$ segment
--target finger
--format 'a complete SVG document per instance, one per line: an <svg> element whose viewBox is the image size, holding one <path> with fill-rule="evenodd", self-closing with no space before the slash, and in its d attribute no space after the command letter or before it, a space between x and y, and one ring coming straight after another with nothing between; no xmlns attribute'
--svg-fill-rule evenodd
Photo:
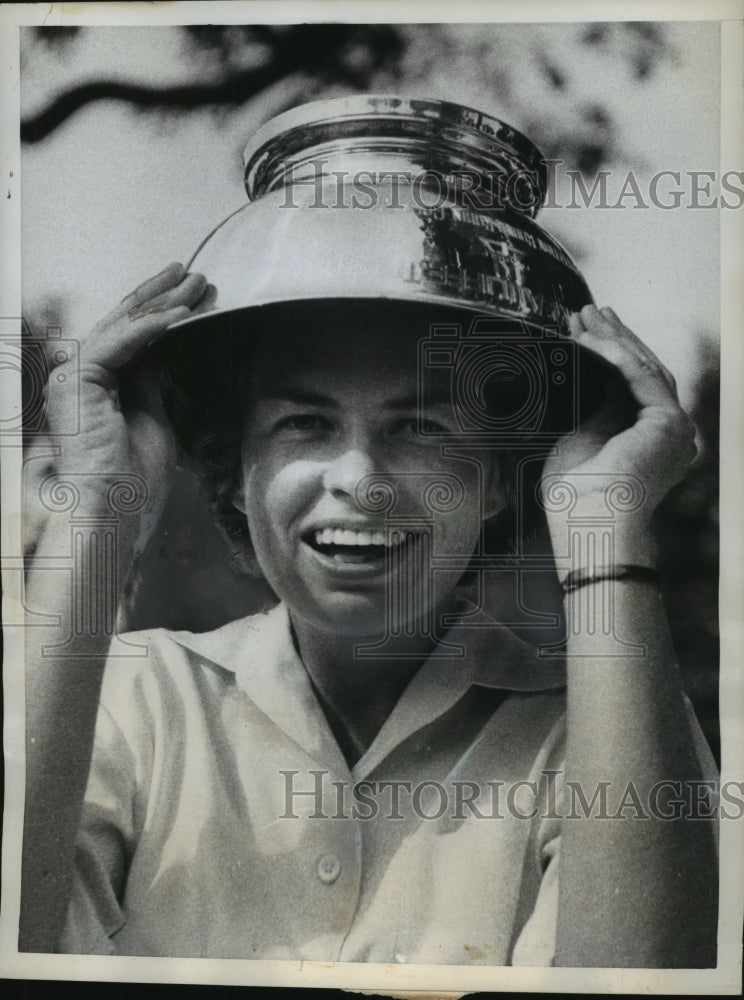
<svg viewBox="0 0 744 1000"><path fill-rule="evenodd" d="M183 303L171 308L148 313L133 321L123 321L110 331L110 335L89 345L84 358L86 364L113 372L130 362L139 351L163 338L170 326L191 316L191 309Z"/></svg>
<svg viewBox="0 0 744 1000"><path fill-rule="evenodd" d="M631 350L619 341L604 337L593 330L586 330L577 338L582 347L589 349L617 368L624 377L634 398L641 408L652 406L674 409L679 408L676 395L661 372L660 367L649 359Z"/></svg>
<svg viewBox="0 0 744 1000"><path fill-rule="evenodd" d="M666 381L675 397L677 392L676 380L672 374L660 360L641 339L631 329L624 325L615 312L609 307L603 307L599 310L592 306L587 306L582 311L581 318L586 328L594 332L599 336L612 337L626 344L630 350L634 351L644 363L651 367L655 367Z"/></svg>
<svg viewBox="0 0 744 1000"><path fill-rule="evenodd" d="M81 353L84 361L113 370L128 362L138 350L170 325L191 315L191 308L201 300L207 287L206 279L202 274L194 273L186 276L178 285L170 288L139 306L132 309L125 315L112 318L112 314L96 326L84 343Z"/></svg>
<svg viewBox="0 0 744 1000"><path fill-rule="evenodd" d="M112 316L124 315L130 310L159 295L182 282L188 272L180 262L173 262L152 278L148 279L122 299L121 303L112 312Z"/></svg>
<svg viewBox="0 0 744 1000"><path fill-rule="evenodd" d="M600 334L619 337L624 340L643 358L649 363L656 366L665 378L672 389L676 392L676 381L671 373L643 340L621 321L615 312L609 307L603 307L597 311L594 307L590 307L587 313L588 329L594 328ZM600 317L604 320L604 324L601 323Z"/></svg>
<svg viewBox="0 0 744 1000"><path fill-rule="evenodd" d="M207 283L203 293L199 301L192 306L192 312L195 314L202 314L211 310L215 307L217 300L217 287L210 283Z"/></svg>
<svg viewBox="0 0 744 1000"><path fill-rule="evenodd" d="M580 313L571 313L569 316L569 326L571 334L575 337L584 332L585 328Z"/></svg>
<svg viewBox="0 0 744 1000"><path fill-rule="evenodd" d="M165 311L178 305L185 305L191 308L200 300L207 286L206 278L201 273L190 273L179 284L144 302L132 308L127 311L127 318L131 321L137 320L148 314Z"/></svg>
<svg viewBox="0 0 744 1000"><path fill-rule="evenodd" d="M605 318L610 320L621 333L635 348L640 354L656 365L668 383L673 392L677 394L677 385L675 377L672 373L651 350L629 327L625 326L610 307L604 307L599 311Z"/></svg>

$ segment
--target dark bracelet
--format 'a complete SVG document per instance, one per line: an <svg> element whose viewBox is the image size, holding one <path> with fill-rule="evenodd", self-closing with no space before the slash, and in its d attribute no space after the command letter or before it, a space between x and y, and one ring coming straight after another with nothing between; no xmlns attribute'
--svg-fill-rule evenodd
<svg viewBox="0 0 744 1000"><path fill-rule="evenodd" d="M566 595L585 586L605 580L634 581L659 585L659 573L654 569L647 566L618 564L613 566L597 566L593 569L581 569L570 572L562 584L563 591Z"/></svg>

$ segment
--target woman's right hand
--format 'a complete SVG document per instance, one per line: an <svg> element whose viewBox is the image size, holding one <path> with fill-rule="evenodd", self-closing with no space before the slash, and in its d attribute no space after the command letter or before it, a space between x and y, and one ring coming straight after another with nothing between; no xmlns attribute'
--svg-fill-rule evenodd
<svg viewBox="0 0 744 1000"><path fill-rule="evenodd" d="M119 642L106 615L106 604L117 608L134 559L155 523L169 486L169 468L175 456L175 446L156 392L155 371L141 359L145 347L162 339L170 325L188 318L210 288L202 274L187 274L182 265L174 263L136 289L94 327L79 349L77 372L74 359L52 370L47 415L49 442L57 453L52 466L36 473L43 480L28 491L23 531L27 531L30 513L41 521L28 553L33 552L24 592L24 605L47 626L27 628L24 673L26 697L26 805L24 815L24 879L20 926L21 947L30 951L54 952L64 920L72 877L71 864L87 778L103 668L109 651ZM130 511L113 509L112 490L118 482L131 489L133 477L146 488L145 507ZM100 521L117 523L115 558L112 562L98 528ZM80 527L71 550L70 527L75 521ZM63 501L70 495L76 499L73 510ZM137 647L128 646L127 655L137 655ZM68 572L71 554L75 572Z"/></svg>
<svg viewBox="0 0 744 1000"><path fill-rule="evenodd" d="M130 366L143 349L161 339L172 324L188 318L209 287L203 274L189 273L176 262L138 287L93 328L80 347L78 377L60 382L49 398L48 427L53 439L62 447L54 469L61 475L74 474L82 496L75 512L95 516L106 512L107 493L116 477L138 476L144 482L148 497L138 516L139 549L154 526L167 493L169 473L175 459L175 445L158 397L154 373L144 365ZM69 436L69 429L79 421L79 434ZM54 379L65 371L62 365L51 372ZM128 365L125 384L120 372Z"/></svg>

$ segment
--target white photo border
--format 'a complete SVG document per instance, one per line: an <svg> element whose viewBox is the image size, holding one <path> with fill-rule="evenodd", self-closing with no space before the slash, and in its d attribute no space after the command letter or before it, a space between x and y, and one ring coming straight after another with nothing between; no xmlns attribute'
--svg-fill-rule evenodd
<svg viewBox="0 0 744 1000"><path fill-rule="evenodd" d="M741 987L741 930L744 913L744 840L741 822L721 823L721 869L718 968L710 970L577 969L345 964L291 961L216 960L25 954L17 952L24 775L23 629L11 626L21 618L20 567L20 449L2 445L2 513L3 620L6 624L4 670L5 695L4 740L6 777L2 864L3 897L0 918L0 976L12 978L271 986L329 987L379 991L508 991L625 993L630 992L737 995ZM372 22L505 21L719 20L721 25L722 170L743 170L744 114L741 95L744 76L744 5L738 0L693 0L683 6L663 0L630 0L603 5L575 0L558 4L543 0L450 3L382 0L280 0L257 2L121 4L6 4L0 12L0 47L4 88L0 113L2 176L2 267L0 271L0 315L6 323L21 317L20 227L21 187L18 25L119 25L330 21ZM744 402L744 245L740 212L721 212L721 337L722 341L721 504L721 693L722 782L744 780L744 570L744 531L742 526ZM9 419L20 412L20 379L4 378L0 418Z"/></svg>

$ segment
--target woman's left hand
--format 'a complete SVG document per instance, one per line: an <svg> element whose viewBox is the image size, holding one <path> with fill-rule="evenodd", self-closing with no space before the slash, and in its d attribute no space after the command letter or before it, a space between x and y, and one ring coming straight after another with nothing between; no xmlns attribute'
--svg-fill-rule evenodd
<svg viewBox="0 0 744 1000"><path fill-rule="evenodd" d="M622 483L624 478L630 488L643 494L642 502L633 508L631 519L623 518L637 532L648 531L653 512L671 487L681 480L696 453L694 424L680 406L673 376L637 336L621 322L612 309L588 306L570 317L572 335L577 343L615 366L627 385L609 381L603 406L579 428L578 433L561 438L554 454L549 457L544 468L543 496L563 483L577 498L572 510L573 516L607 515L604 491L610 475ZM561 525L551 525L551 533L565 531L565 515ZM630 405L634 401L637 409L634 420ZM547 502L549 524L551 520L550 506Z"/></svg>

